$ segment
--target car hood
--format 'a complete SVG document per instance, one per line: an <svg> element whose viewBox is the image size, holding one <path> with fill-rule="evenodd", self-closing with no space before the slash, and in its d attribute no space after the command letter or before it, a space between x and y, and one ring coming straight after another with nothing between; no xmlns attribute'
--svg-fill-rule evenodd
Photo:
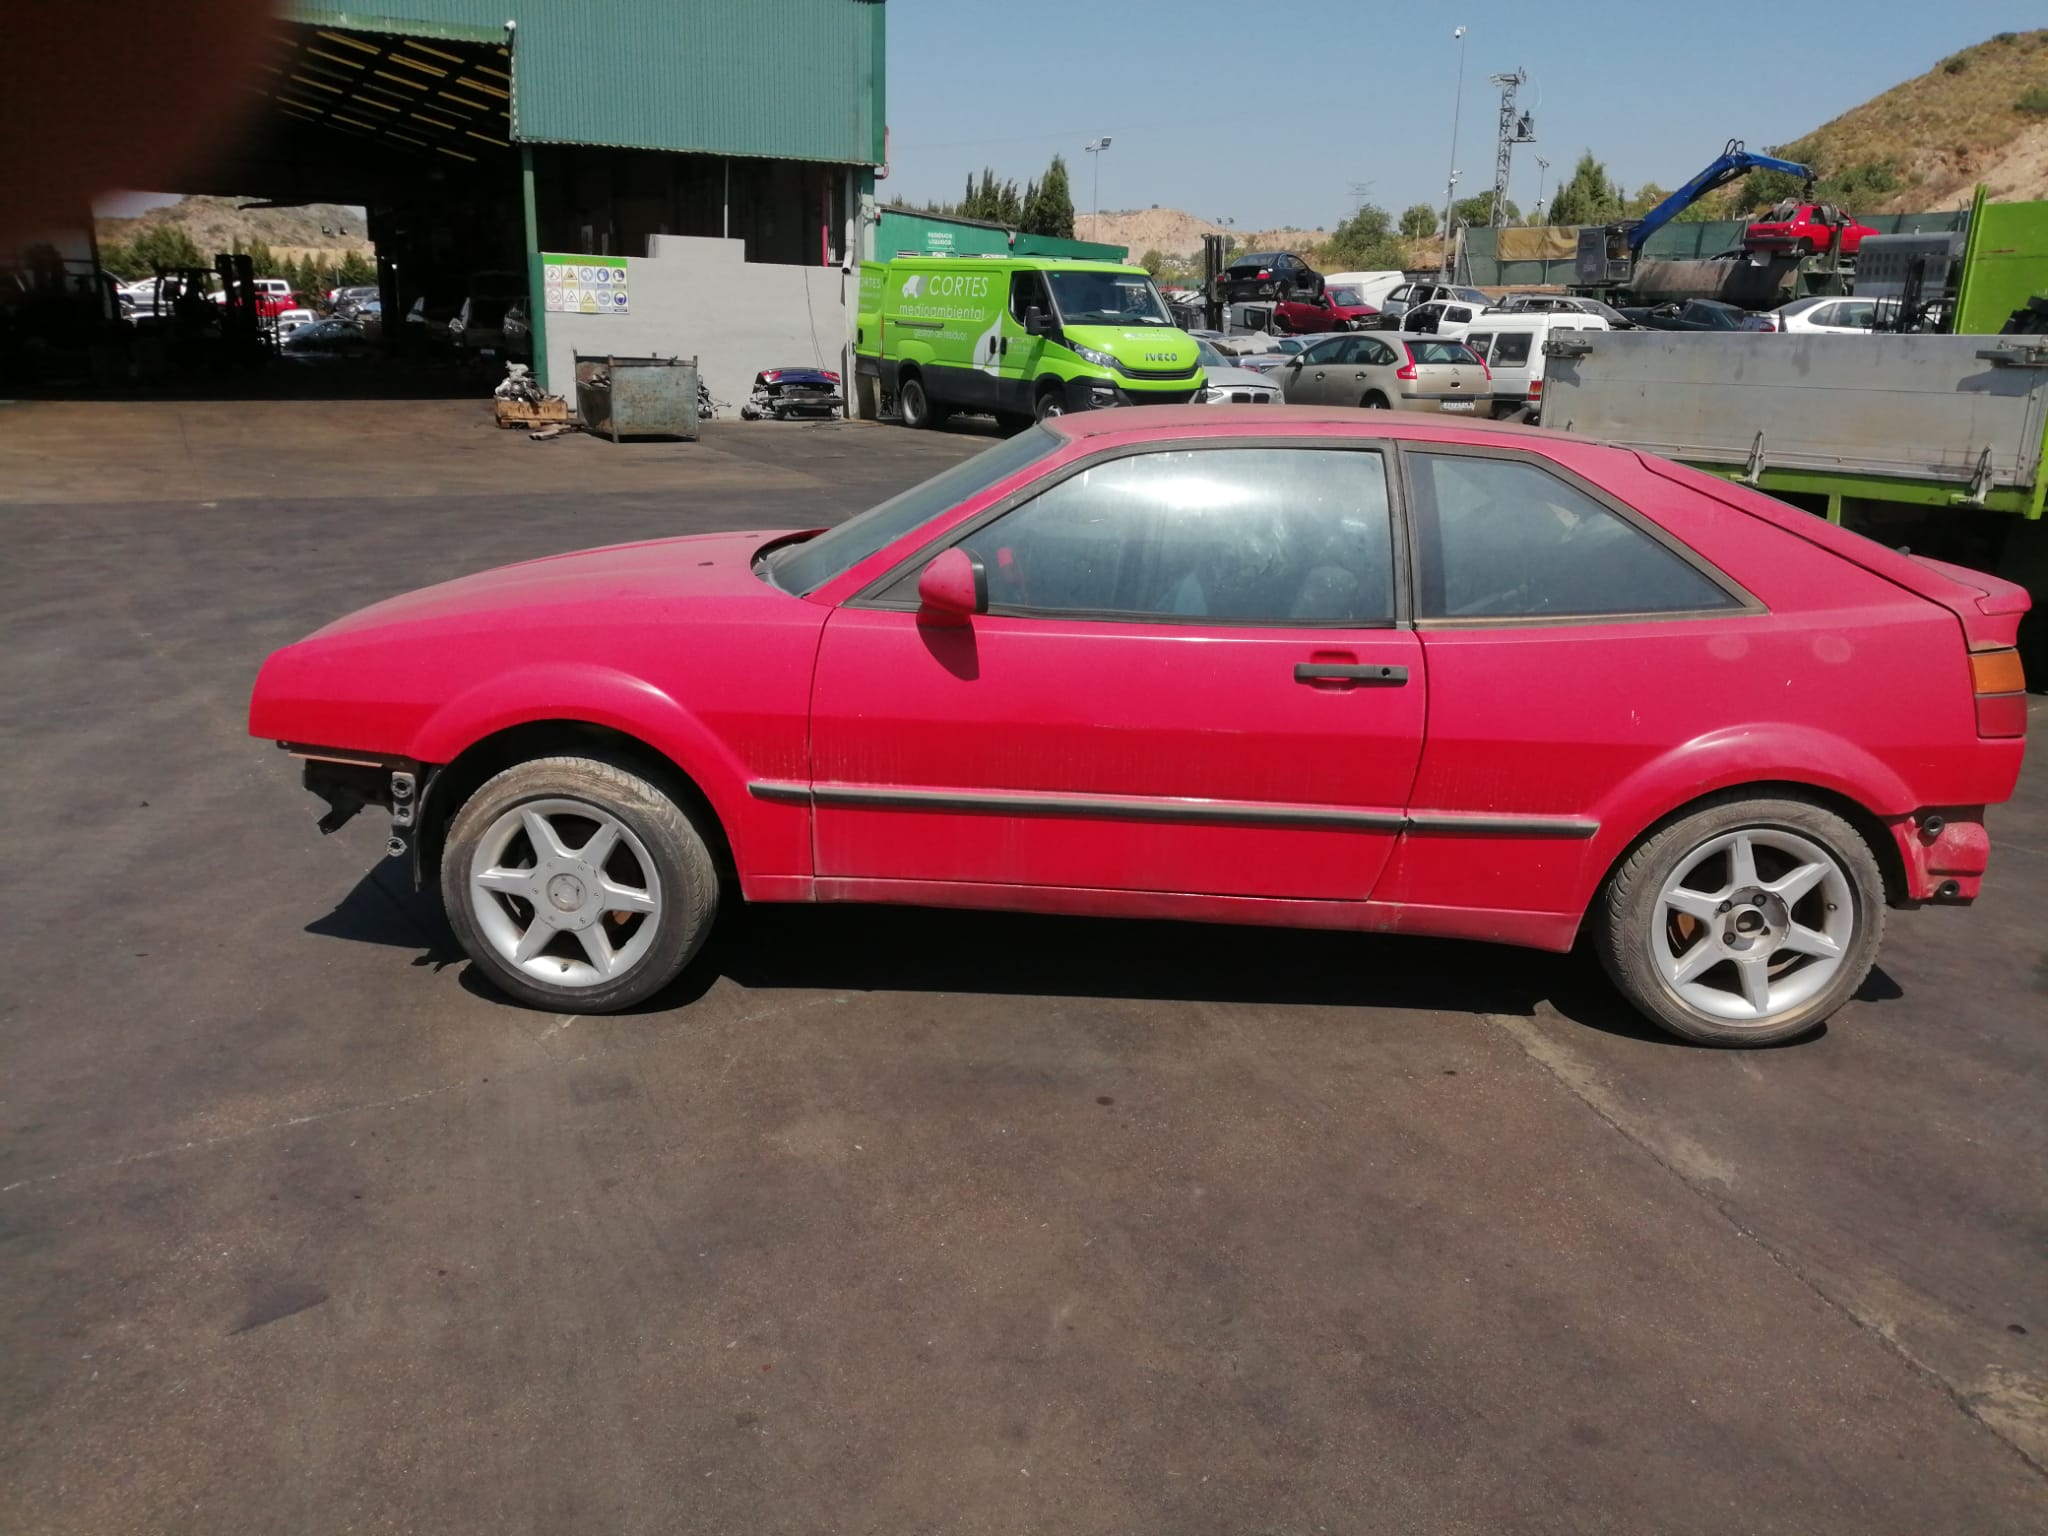
<svg viewBox="0 0 2048 1536"><path fill-rule="evenodd" d="M1167 369L1188 369L1198 365L1198 352L1194 339L1178 329L1143 326L1071 326L1065 332L1074 342L1111 355L1131 369L1146 372Z"/></svg>
<svg viewBox="0 0 2048 1536"><path fill-rule="evenodd" d="M262 738L422 758L454 744L436 737L452 708L480 733L517 719L520 708L541 707L541 717L612 719L583 712L598 707L593 689L651 697L645 678L680 676L681 658L699 658L714 678L730 682L754 665L776 674L776 656L804 652L829 611L768 585L751 568L755 553L788 535L756 532L685 537L606 547L501 567L385 600L344 617L266 659L252 694L248 728ZM481 700L512 700L507 717L477 720Z"/></svg>
<svg viewBox="0 0 2048 1536"><path fill-rule="evenodd" d="M1220 367L1210 366L1205 371L1210 386L1241 388L1246 387L1275 388L1274 382L1265 374L1249 368L1233 366Z"/></svg>
<svg viewBox="0 0 2048 1536"><path fill-rule="evenodd" d="M788 534L749 532L689 536L600 547L496 568L390 598L338 619L308 637L309 643L399 627L426 638L441 630L471 631L480 623L504 622L526 632L544 623L546 614L572 612L588 617L651 605L661 607L715 595L750 595L766 588L751 568L754 554L765 544Z"/></svg>

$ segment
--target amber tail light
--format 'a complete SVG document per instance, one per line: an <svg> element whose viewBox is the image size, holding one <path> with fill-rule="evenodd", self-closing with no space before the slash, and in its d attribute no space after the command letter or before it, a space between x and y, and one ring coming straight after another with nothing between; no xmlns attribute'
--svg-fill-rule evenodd
<svg viewBox="0 0 2048 1536"><path fill-rule="evenodd" d="M2027 703L2023 666L2018 651L2009 647L1975 652L1969 656L1975 699L1979 737L2018 737L2026 733Z"/></svg>

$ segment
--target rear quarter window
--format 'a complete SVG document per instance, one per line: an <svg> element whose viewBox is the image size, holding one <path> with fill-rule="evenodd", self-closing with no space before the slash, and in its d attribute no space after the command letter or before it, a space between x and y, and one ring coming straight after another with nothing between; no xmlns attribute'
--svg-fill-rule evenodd
<svg viewBox="0 0 2048 1536"><path fill-rule="evenodd" d="M1511 332L1500 335L1495 345L1491 361L1496 365L1519 365L1527 363L1531 355L1532 335L1527 332Z"/></svg>
<svg viewBox="0 0 2048 1536"><path fill-rule="evenodd" d="M1418 569L1417 617L1441 620L1508 620L1715 612L1740 608L1740 601L1692 561L1578 487L1524 459L1413 452L1408 457Z"/></svg>

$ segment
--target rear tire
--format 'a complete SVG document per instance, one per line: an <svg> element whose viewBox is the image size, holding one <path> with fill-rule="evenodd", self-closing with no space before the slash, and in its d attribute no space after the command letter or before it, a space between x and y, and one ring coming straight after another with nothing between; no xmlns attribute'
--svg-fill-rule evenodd
<svg viewBox="0 0 2048 1536"><path fill-rule="evenodd" d="M1360 403L1362 409L1375 410L1391 410L1391 403L1383 394L1377 391L1371 391L1366 394Z"/></svg>
<svg viewBox="0 0 2048 1536"><path fill-rule="evenodd" d="M702 947L716 918L720 888L706 837L674 798L638 773L588 758L548 757L516 765L486 782L456 811L442 858L442 894L449 923L479 972L501 991L530 1006L560 1013L606 1014L642 1002L667 986Z"/></svg>
<svg viewBox="0 0 2048 1536"><path fill-rule="evenodd" d="M936 415L921 379L914 375L899 379L898 408L903 424L911 429L929 429L937 424Z"/></svg>
<svg viewBox="0 0 2048 1536"><path fill-rule="evenodd" d="M1840 816L1803 800L1732 797L1697 809L1648 838L1617 868L1595 904L1592 944L1616 989L1644 1016L1678 1037L1708 1046L1755 1047L1790 1040L1813 1030L1857 991L1875 962L1885 923L1885 894L1881 873L1867 841Z"/></svg>

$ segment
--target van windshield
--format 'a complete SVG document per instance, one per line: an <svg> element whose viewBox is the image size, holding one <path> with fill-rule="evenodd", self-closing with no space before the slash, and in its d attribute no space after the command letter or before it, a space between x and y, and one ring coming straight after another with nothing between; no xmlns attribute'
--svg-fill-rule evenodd
<svg viewBox="0 0 2048 1536"><path fill-rule="evenodd" d="M1152 281L1141 274L1082 271L1051 271L1046 273L1062 321L1068 325L1142 325L1167 327L1173 324Z"/></svg>

